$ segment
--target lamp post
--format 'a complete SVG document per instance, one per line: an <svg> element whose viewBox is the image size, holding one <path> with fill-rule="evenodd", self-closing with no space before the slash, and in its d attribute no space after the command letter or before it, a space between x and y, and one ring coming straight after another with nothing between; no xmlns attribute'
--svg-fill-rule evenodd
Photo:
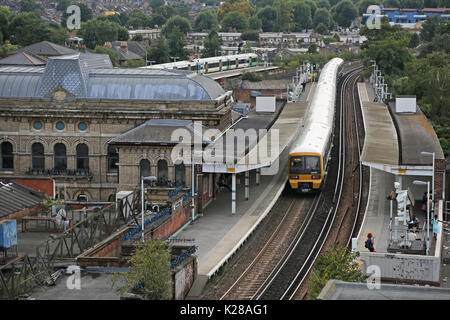
<svg viewBox="0 0 450 320"><path fill-rule="evenodd" d="M432 210L434 210L434 184L435 168L434 163L435 165L435 152L421 152L421 155L424 156L432 156L432 188L431 186L432 192L431 196L432 202ZM429 197L429 193L427 193L427 197ZM428 202L428 199L427 200Z"/></svg>
<svg viewBox="0 0 450 320"><path fill-rule="evenodd" d="M429 255L429 226L430 216L429 218L430 209L428 203L428 197L427 199L427 206L426 204L427 212L427 231L426 250L426 255ZM418 185L427 185L427 194L429 194L430 188L430 184L431 183L422 181L416 180L415 181L414 179L413 184Z"/></svg>
<svg viewBox="0 0 450 320"><path fill-rule="evenodd" d="M192 201L191 205L192 215L192 222L194 221L195 217L195 171L195 163L194 159L195 155L202 155L202 151L196 150L195 151L193 146L192 151L192 157L191 161L192 165L191 174L191 197ZM197 182L197 186L198 188L198 184Z"/></svg>
<svg viewBox="0 0 450 320"><path fill-rule="evenodd" d="M146 241L145 240L144 229L144 212L145 208L144 193L144 181L155 181L158 179L154 176L141 176L141 209L142 227L142 242Z"/></svg>

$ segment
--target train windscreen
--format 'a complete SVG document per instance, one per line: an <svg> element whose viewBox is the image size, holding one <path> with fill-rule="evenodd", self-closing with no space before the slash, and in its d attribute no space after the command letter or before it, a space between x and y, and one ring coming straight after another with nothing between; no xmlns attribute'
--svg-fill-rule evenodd
<svg viewBox="0 0 450 320"><path fill-rule="evenodd" d="M290 169L290 173L293 174L313 174L320 173L320 157L316 156L294 156L292 157L291 158Z"/></svg>

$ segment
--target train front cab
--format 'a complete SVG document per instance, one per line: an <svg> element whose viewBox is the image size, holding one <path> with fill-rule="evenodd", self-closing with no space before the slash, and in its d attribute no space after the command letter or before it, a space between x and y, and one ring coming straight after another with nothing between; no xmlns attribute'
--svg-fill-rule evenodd
<svg viewBox="0 0 450 320"><path fill-rule="evenodd" d="M322 156L317 153L291 153L289 156L289 170L288 177L291 188L301 193L311 192L320 190L323 178L323 167Z"/></svg>

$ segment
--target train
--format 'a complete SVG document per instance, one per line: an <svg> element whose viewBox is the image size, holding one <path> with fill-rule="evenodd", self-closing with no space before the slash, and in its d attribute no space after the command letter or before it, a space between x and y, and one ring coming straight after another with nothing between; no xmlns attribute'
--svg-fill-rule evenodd
<svg viewBox="0 0 450 320"><path fill-rule="evenodd" d="M289 151L288 166L288 178L291 189L301 193L305 193L317 191L321 189L325 179L327 170L327 166L331 151L333 137L335 106L337 83L344 61L339 58L334 58L327 63L323 68L317 83L314 95L305 117L302 130Z"/></svg>
<svg viewBox="0 0 450 320"><path fill-rule="evenodd" d="M202 74L217 72L241 68L251 67L255 67L259 65L259 58L257 54L251 53L247 53L243 54L231 55L213 57L196 59L192 61L180 61L169 63L159 64L143 67L141 68L154 69L171 69L190 70Z"/></svg>

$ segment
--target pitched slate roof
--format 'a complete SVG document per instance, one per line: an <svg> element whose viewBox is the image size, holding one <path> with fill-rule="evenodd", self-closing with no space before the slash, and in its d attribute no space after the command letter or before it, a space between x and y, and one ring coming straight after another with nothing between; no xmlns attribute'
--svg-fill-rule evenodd
<svg viewBox="0 0 450 320"><path fill-rule="evenodd" d="M0 66L42 66L46 64L46 60L45 59L28 52L24 51L20 52L18 52L2 59L0 59Z"/></svg>
<svg viewBox="0 0 450 320"><path fill-rule="evenodd" d="M0 181L0 217L4 217L17 212L25 208L31 207L40 203L44 199L44 195L41 193L25 186L12 180L6 180Z"/></svg>
<svg viewBox="0 0 450 320"><path fill-rule="evenodd" d="M78 52L74 50L69 48L64 47L48 41L41 41L43 42L36 43L22 48L14 52L20 52L25 51L33 54L36 55L47 57L53 56L57 56L77 53Z"/></svg>

